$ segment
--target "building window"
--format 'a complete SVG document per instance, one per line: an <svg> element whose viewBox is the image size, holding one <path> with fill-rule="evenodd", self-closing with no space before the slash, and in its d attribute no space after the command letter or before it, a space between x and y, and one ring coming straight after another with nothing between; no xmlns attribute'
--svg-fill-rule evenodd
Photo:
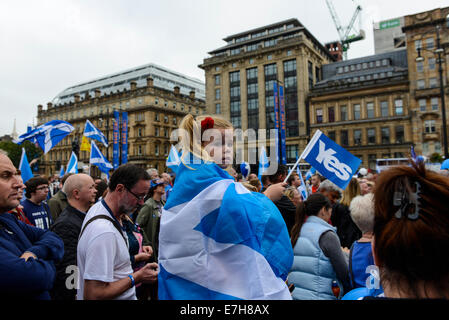
<svg viewBox="0 0 449 320"><path fill-rule="evenodd" d="M433 150L437 153L441 153L442 148L441 147L441 143L439 142L435 142L434 146L435 150Z"/></svg>
<svg viewBox="0 0 449 320"><path fill-rule="evenodd" d="M340 121L346 121L348 120L347 113L347 106L343 105L345 106L340 106Z"/></svg>
<svg viewBox="0 0 449 320"><path fill-rule="evenodd" d="M247 45L246 47L246 51L248 52L257 50L258 44L250 44L252 45Z"/></svg>
<svg viewBox="0 0 449 320"><path fill-rule="evenodd" d="M142 113L136 113L135 117L135 121L143 121L144 119L144 114Z"/></svg>
<svg viewBox="0 0 449 320"><path fill-rule="evenodd" d="M404 127L402 126L397 126L395 127L396 137L396 143L404 143Z"/></svg>
<svg viewBox="0 0 449 320"><path fill-rule="evenodd" d="M168 116L166 115L164 115L164 123L168 123Z"/></svg>
<svg viewBox="0 0 449 320"><path fill-rule="evenodd" d="M402 115L404 114L403 105L403 100L401 99L396 99L395 102L395 114L398 115Z"/></svg>
<svg viewBox="0 0 449 320"><path fill-rule="evenodd" d="M221 98L221 94L220 89L215 89L215 100L220 100Z"/></svg>
<svg viewBox="0 0 449 320"><path fill-rule="evenodd" d="M336 132L334 131L328 131L327 135L332 141L336 141Z"/></svg>
<svg viewBox="0 0 449 320"><path fill-rule="evenodd" d="M138 128L138 135L136 136L141 137L143 136L143 128Z"/></svg>
<svg viewBox="0 0 449 320"><path fill-rule="evenodd" d="M157 127L155 127L155 135L156 137L159 136L159 128Z"/></svg>
<svg viewBox="0 0 449 320"><path fill-rule="evenodd" d="M359 129L357 129L353 131L354 143L354 145L361 145L362 141L362 131Z"/></svg>
<svg viewBox="0 0 449 320"><path fill-rule="evenodd" d="M249 64L254 64L254 59L252 58L249 59Z"/></svg>
<svg viewBox="0 0 449 320"><path fill-rule="evenodd" d="M431 98L431 108L434 112L435 111L439 109L439 98L435 97L433 98Z"/></svg>
<svg viewBox="0 0 449 320"><path fill-rule="evenodd" d="M237 66L237 64L236 63L232 63L232 68L236 68Z"/></svg>
<svg viewBox="0 0 449 320"><path fill-rule="evenodd" d="M422 41L420 40L415 40L414 42L415 46L415 50L417 51L419 51L417 50L422 48Z"/></svg>
<svg viewBox="0 0 449 320"><path fill-rule="evenodd" d="M157 98L155 98L155 104L158 105L159 99Z"/></svg>
<svg viewBox="0 0 449 320"><path fill-rule="evenodd" d="M424 111L422 112L426 111L426 99L419 99L418 102L420 109L420 111Z"/></svg>
<svg viewBox="0 0 449 320"><path fill-rule="evenodd" d="M423 61L418 61L420 62L416 62L417 72L421 73L421 71L422 73L424 69L423 66Z"/></svg>
<svg viewBox="0 0 449 320"><path fill-rule="evenodd" d="M367 131L367 138L368 144L374 144L376 143L375 128L368 128Z"/></svg>
<svg viewBox="0 0 449 320"><path fill-rule="evenodd" d="M153 120L158 121L160 120L159 115L158 113L155 113L155 119Z"/></svg>
<svg viewBox="0 0 449 320"><path fill-rule="evenodd" d="M380 106L381 104L381 116L384 117L388 117L389 113L388 101L381 101Z"/></svg>
<svg viewBox="0 0 449 320"><path fill-rule="evenodd" d="M312 88L314 83L313 70L313 66L312 62L308 61L308 75L309 89L311 89Z"/></svg>
<svg viewBox="0 0 449 320"><path fill-rule="evenodd" d="M316 109L316 122L318 123L322 123L323 121L323 111L320 107L320 109Z"/></svg>
<svg viewBox="0 0 449 320"><path fill-rule="evenodd" d="M367 117L369 118L373 118L375 117L374 108L374 103L372 102L370 102L366 104L367 113Z"/></svg>
<svg viewBox="0 0 449 320"><path fill-rule="evenodd" d="M356 104L352 107L354 108L353 112L354 110L354 120L359 120L361 117L361 111L360 104Z"/></svg>
<svg viewBox="0 0 449 320"><path fill-rule="evenodd" d="M286 54L287 56L291 56L292 55L292 51L290 50L288 50Z"/></svg>
<svg viewBox="0 0 449 320"><path fill-rule="evenodd" d="M236 82L240 82L240 72L238 71L234 72L230 72L229 74L230 82L232 83Z"/></svg>
<svg viewBox="0 0 449 320"><path fill-rule="evenodd" d="M177 118L175 117L173 117L173 125L177 125Z"/></svg>
<svg viewBox="0 0 449 320"><path fill-rule="evenodd" d="M168 128L164 128L164 137L169 137L169 132Z"/></svg>
<svg viewBox="0 0 449 320"><path fill-rule="evenodd" d="M420 79L418 80L417 81L417 89L424 89L425 87L425 81L424 79Z"/></svg>
<svg viewBox="0 0 449 320"><path fill-rule="evenodd" d="M272 55L268 55L267 58L267 60L272 60Z"/></svg>
<svg viewBox="0 0 449 320"><path fill-rule="evenodd" d="M143 99L141 98L138 99L138 104L142 104L143 103Z"/></svg>
<svg viewBox="0 0 449 320"><path fill-rule="evenodd" d="M215 80L215 85L220 85L221 81L221 79L220 75L216 75L214 76Z"/></svg>
<svg viewBox="0 0 449 320"><path fill-rule="evenodd" d="M429 70L435 70L435 66L436 60L435 58L429 58L428 61L428 66Z"/></svg>
<svg viewBox="0 0 449 320"><path fill-rule="evenodd" d="M348 146L348 131L346 130L341 130L340 133L340 141L342 146Z"/></svg>
<svg viewBox="0 0 449 320"><path fill-rule="evenodd" d="M427 120L424 122L425 132L426 133L434 133L436 131L435 126L435 120Z"/></svg>
<svg viewBox="0 0 449 320"><path fill-rule="evenodd" d="M235 55L240 53L241 48L234 48L236 49L231 49L230 51L230 55Z"/></svg>
<svg viewBox="0 0 449 320"><path fill-rule="evenodd" d="M382 144L389 144L390 142L390 128L388 127L383 127L385 128L381 128L381 136Z"/></svg>
<svg viewBox="0 0 449 320"><path fill-rule="evenodd" d="M166 107L168 107L168 102L166 100L164 103L165 108Z"/></svg>
<svg viewBox="0 0 449 320"><path fill-rule="evenodd" d="M434 48L434 39L432 38L427 38L426 41L426 47L429 51L430 50Z"/></svg>
<svg viewBox="0 0 449 320"><path fill-rule="evenodd" d="M297 158L298 149L298 145L286 145L286 151L287 163L292 163L296 162Z"/></svg>
<svg viewBox="0 0 449 320"><path fill-rule="evenodd" d="M373 170L377 170L376 169L377 160L376 162L377 157L376 154L368 154L368 165L369 169Z"/></svg>
<svg viewBox="0 0 449 320"><path fill-rule="evenodd" d="M157 143L155 146L155 155L158 156L159 154L159 146Z"/></svg>
<svg viewBox="0 0 449 320"><path fill-rule="evenodd" d="M334 122L335 120L335 108L333 107L329 107L328 110L328 122Z"/></svg>
<svg viewBox="0 0 449 320"><path fill-rule="evenodd" d="M215 105L215 113L217 114L221 114L221 105L222 104L218 103L216 104Z"/></svg>
<svg viewBox="0 0 449 320"><path fill-rule="evenodd" d="M436 88L438 85L437 79L434 77L432 78L430 78L429 81L429 87L432 88Z"/></svg>

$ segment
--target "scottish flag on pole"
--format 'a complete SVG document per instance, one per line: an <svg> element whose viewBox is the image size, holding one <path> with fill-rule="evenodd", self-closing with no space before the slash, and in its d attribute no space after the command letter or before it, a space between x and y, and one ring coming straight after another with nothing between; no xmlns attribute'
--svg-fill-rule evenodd
<svg viewBox="0 0 449 320"><path fill-rule="evenodd" d="M264 146L262 146L259 158L258 178L262 183L262 176L269 166L269 163Z"/></svg>
<svg viewBox="0 0 449 320"><path fill-rule="evenodd" d="M15 143L20 145L22 143L27 140L37 144L41 147L45 154L52 148L57 145L60 141L74 130L74 127L69 123L65 121L59 120L53 120L51 121L39 126L33 130L22 135L16 140L14 140Z"/></svg>
<svg viewBox="0 0 449 320"><path fill-rule="evenodd" d="M88 138L96 140L103 144L106 148L108 146L108 142L106 138L102 132L98 129L87 119L86 122L84 131L83 135L87 137Z"/></svg>
<svg viewBox="0 0 449 320"><path fill-rule="evenodd" d="M172 145L170 150L169 155L166 161L166 166L176 173L177 170L180 164L181 163L179 154L176 148Z"/></svg>
<svg viewBox="0 0 449 320"><path fill-rule="evenodd" d="M159 260L160 272L158 277L159 299L189 299L198 300L209 299L292 299L285 282L293 261L293 253L286 225L277 207L263 194L250 192L216 164L204 162L200 164L191 163L187 168L182 162L179 166L175 185L162 213L159 240Z"/></svg>
<svg viewBox="0 0 449 320"><path fill-rule="evenodd" d="M91 141L91 147L90 164L93 165L97 166L101 172L108 174L111 169L113 168L112 166L107 160L96 145L94 141Z"/></svg>
<svg viewBox="0 0 449 320"><path fill-rule="evenodd" d="M301 184L297 189L301 195L303 200L305 201L307 199L308 195L307 188L304 181L302 174L300 170L299 165L297 167L297 174L298 174L301 181Z"/></svg>
<svg viewBox="0 0 449 320"><path fill-rule="evenodd" d="M64 171L64 167L65 166L61 165L59 176L61 179L63 177L65 173Z"/></svg>
<svg viewBox="0 0 449 320"><path fill-rule="evenodd" d="M301 157L310 164L324 176L344 190L357 170L361 162L361 160L333 141L326 136L318 129L303 152Z"/></svg>
<svg viewBox="0 0 449 320"><path fill-rule="evenodd" d="M34 176L33 175L33 174L28 161L25 150L26 149L22 148L22 153L20 162L19 167L20 172L21 170L21 175L23 182L24 183Z"/></svg>
<svg viewBox="0 0 449 320"><path fill-rule="evenodd" d="M78 162L76 154L72 151L71 156L67 165L66 173L78 173Z"/></svg>
<svg viewBox="0 0 449 320"><path fill-rule="evenodd" d="M308 180L312 177L312 175L316 173L316 172L315 168L312 167L307 171L305 179Z"/></svg>

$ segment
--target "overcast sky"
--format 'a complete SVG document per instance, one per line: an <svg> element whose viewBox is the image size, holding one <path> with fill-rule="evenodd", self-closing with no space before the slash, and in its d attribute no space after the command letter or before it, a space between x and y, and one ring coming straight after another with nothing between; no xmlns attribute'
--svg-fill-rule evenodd
<svg viewBox="0 0 449 320"><path fill-rule="evenodd" d="M148 63L154 63L204 81L204 71L198 67L210 51L224 45L223 37L290 18L297 18L320 42L325 43L339 38L325 0L163 0L72 0L0 0L0 109L0 136L11 133L16 118L18 135L25 133L27 124L36 123L37 104L47 105L58 93L70 86L119 71ZM374 54L372 24L379 21L447 6L447 0L360 0L356 2L349 0L333 0L334 5L342 25L347 26L358 2L362 7L360 27L366 31L366 39L351 45L348 57L353 58Z"/></svg>

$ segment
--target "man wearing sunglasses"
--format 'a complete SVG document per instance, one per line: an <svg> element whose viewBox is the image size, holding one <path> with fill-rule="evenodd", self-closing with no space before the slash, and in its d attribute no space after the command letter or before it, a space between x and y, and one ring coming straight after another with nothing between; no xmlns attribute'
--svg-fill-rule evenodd
<svg viewBox="0 0 449 320"><path fill-rule="evenodd" d="M139 206L143 205L144 199L150 187L150 177L144 169L131 164L125 164L116 169L109 180L109 191L103 200L98 202L90 208L84 220L77 249L77 259L79 271L79 285L77 296L77 300L110 300L114 299L129 300L136 300L135 285L141 283L151 283L157 280L157 263L149 263L137 271L133 272L128 249L129 245L127 236L123 229L121 220L124 215L130 215Z"/></svg>
<svg viewBox="0 0 449 320"><path fill-rule="evenodd" d="M34 177L25 182L26 190L26 194L25 192L26 199L22 200L23 211L30 222L35 226L39 228L44 230L48 230L53 222L51 216L50 209L46 201L49 190L49 185L47 179L42 177Z"/></svg>

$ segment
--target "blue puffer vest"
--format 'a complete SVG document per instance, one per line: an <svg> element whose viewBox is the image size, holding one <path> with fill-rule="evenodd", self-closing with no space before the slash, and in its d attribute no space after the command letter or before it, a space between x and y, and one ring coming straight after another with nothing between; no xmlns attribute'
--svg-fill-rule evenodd
<svg viewBox="0 0 449 320"><path fill-rule="evenodd" d="M337 279L334 269L328 258L324 254L319 245L319 239L324 232L331 230L336 232L336 228L330 225L320 218L315 216L310 216L301 228L300 235L294 247L294 261L290 272L288 278L289 283L293 283L295 286L292 296L294 300L335 300L336 298L332 291L332 281Z"/></svg>

